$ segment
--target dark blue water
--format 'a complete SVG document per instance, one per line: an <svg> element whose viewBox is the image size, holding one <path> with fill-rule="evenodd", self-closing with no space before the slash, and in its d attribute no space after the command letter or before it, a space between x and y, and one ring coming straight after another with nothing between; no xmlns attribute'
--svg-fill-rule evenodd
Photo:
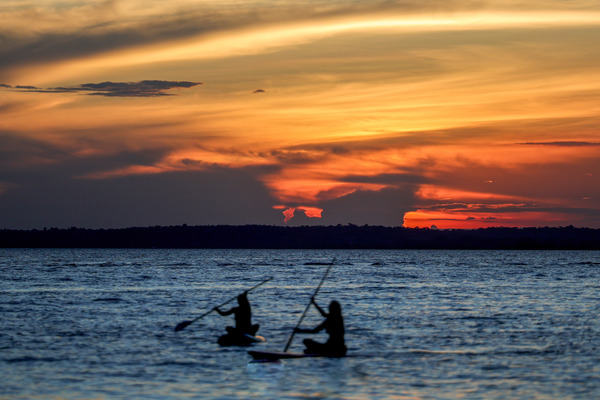
<svg viewBox="0 0 600 400"><path fill-rule="evenodd" d="M1 250L0 260L0 399L176 399L191 398L236 399L256 398L271 399L585 399L600 398L600 251L310 251L240 250ZM252 364L245 348L222 348L214 343L232 319L212 313L178 333L173 331L178 322L193 318L270 276L274 279L249 295L256 323L262 324L259 333L268 339L256 349L282 351L329 262L336 262L317 299L325 307L332 298L342 302L350 357L339 359L298 359L279 364ZM311 308L302 326L312 327L321 321L317 312ZM296 335L289 351L302 351L302 340L311 335Z"/></svg>

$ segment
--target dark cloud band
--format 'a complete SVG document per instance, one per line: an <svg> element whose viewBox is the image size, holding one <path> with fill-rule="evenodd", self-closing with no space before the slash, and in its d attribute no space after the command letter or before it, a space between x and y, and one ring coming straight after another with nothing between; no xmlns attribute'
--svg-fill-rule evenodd
<svg viewBox="0 0 600 400"><path fill-rule="evenodd" d="M146 97L167 96L172 94L166 91L173 89L182 89L194 87L202 84L201 82L148 80L144 80L137 82L115 82L87 83L75 86L51 88L39 88L32 86L12 86L4 84L0 84L0 88L17 91L52 93L83 93L91 95L96 95L112 97Z"/></svg>
<svg viewBox="0 0 600 400"><path fill-rule="evenodd" d="M600 146L600 142L595 142L573 141L555 141L553 142L532 142L520 143L523 145L552 146L571 147L596 146Z"/></svg>

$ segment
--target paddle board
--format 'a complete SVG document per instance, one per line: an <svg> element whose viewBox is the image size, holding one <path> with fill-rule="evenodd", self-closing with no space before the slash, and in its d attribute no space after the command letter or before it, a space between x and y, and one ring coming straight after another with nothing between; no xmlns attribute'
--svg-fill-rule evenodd
<svg viewBox="0 0 600 400"><path fill-rule="evenodd" d="M258 335L240 334L242 335L234 334L226 334L219 337L217 343L222 346L247 346L258 343L266 342L266 339L263 337Z"/></svg>
<svg viewBox="0 0 600 400"><path fill-rule="evenodd" d="M286 352L261 351L248 351L248 354L255 360L261 360L274 361L284 359L302 358L313 357L323 357L323 355L317 354L292 353Z"/></svg>

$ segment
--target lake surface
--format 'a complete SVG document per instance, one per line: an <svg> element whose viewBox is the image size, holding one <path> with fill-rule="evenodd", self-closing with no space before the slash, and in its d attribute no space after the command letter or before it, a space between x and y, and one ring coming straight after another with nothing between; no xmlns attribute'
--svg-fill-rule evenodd
<svg viewBox="0 0 600 400"><path fill-rule="evenodd" d="M600 399L600 251L450 251L372 250L352 251L328 250L182 250L0 249L0 399L307 399ZM349 357L338 359L319 358L288 360L283 363L253 363L243 347L219 347L215 341L234 320L212 313L177 333L173 329L179 322L192 319L269 277L274 279L249 294L254 322L262 325L258 333L268 340L253 349L282 351L328 265L335 258L334 265L316 300L325 308L333 298L342 303ZM325 334L295 336L290 351L302 351L302 339L326 340ZM301 326L311 328L323 320L312 307Z"/></svg>

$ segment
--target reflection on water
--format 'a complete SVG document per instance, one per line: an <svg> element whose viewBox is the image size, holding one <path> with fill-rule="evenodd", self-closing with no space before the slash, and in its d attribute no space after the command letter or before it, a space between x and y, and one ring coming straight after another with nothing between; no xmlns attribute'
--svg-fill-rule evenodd
<svg viewBox="0 0 600 400"><path fill-rule="evenodd" d="M442 399L474 398L495 399L587 399L600 397L600 299L600 252L480 251L326 251L209 250L3 250L0 259L0 309L3 327L0 331L0 399L60 398L145 399L196 398L244 399L249 398L282 399L316 398L339 399ZM336 264L317 297L322 305L336 298L343 306L349 357L338 359L317 358L286 360L280 363L253 363L243 347L222 348L214 343L232 321L212 313L179 332L173 332L176 324L193 318L272 275L274 279L249 295L255 321L268 342L256 346L265 350L282 351L326 267L333 258ZM313 327L323 318L311 308L302 326ZM290 351L302 351L302 339L296 338ZM325 341L324 333L314 339Z"/></svg>

